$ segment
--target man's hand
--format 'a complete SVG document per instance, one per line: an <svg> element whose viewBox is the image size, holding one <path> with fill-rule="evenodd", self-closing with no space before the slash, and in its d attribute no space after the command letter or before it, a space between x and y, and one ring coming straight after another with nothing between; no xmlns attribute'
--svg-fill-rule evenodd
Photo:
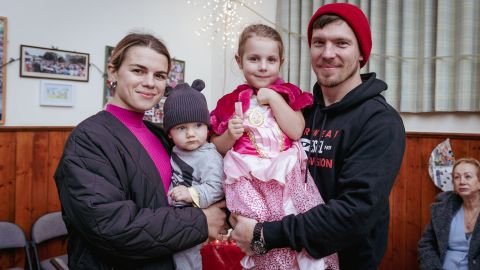
<svg viewBox="0 0 480 270"><path fill-rule="evenodd" d="M223 239L223 235L227 234L228 226L225 221L226 221L226 215L225 211L226 205L225 200L216 203L208 207L209 208L202 209L207 218L208 232L210 239Z"/></svg>
<svg viewBox="0 0 480 270"><path fill-rule="evenodd" d="M171 198L173 201L178 202L180 201L188 203L192 203L193 201L190 193L187 187L182 185L179 185L179 186L172 188L168 194Z"/></svg>
<svg viewBox="0 0 480 270"><path fill-rule="evenodd" d="M237 215L234 216L235 221L234 228L231 235L233 240L235 240L238 247L247 255L252 255L254 254L251 248L251 244L253 237L253 232L255 225L257 222L256 220Z"/></svg>

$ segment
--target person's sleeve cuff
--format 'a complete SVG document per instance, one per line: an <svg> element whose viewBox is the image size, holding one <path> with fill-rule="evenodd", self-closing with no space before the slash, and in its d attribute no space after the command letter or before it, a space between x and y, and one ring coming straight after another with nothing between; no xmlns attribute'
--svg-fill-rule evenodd
<svg viewBox="0 0 480 270"><path fill-rule="evenodd" d="M263 234L267 249L268 250L274 249L275 248L279 248L288 247L288 240L285 236L281 221L274 221L272 222L264 222L263 225Z"/></svg>
<svg viewBox="0 0 480 270"><path fill-rule="evenodd" d="M193 203L193 204L195 207L199 207L200 203L199 202L199 195L195 188L193 187L189 187L188 190L191 196Z"/></svg>

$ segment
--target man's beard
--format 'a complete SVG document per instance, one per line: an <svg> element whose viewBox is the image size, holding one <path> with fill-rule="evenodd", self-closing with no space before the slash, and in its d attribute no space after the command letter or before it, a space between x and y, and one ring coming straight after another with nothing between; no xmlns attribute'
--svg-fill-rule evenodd
<svg viewBox="0 0 480 270"><path fill-rule="evenodd" d="M358 67L350 70L350 72L346 77L340 76L340 78L336 80L322 79L320 76L320 79L318 81L320 85L321 86L327 88L332 88L337 86L348 80L353 77L357 73Z"/></svg>

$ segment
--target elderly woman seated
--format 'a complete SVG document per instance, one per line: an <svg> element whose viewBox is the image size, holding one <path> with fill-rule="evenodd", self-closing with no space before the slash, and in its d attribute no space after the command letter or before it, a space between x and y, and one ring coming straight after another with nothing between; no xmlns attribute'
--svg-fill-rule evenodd
<svg viewBox="0 0 480 270"><path fill-rule="evenodd" d="M479 161L473 158L462 158L455 162L452 172L454 191L443 192L437 196L437 202L433 203L431 207L431 220L423 234L418 244L418 257L421 269L480 269L480 227L478 220L480 209L480 165Z"/></svg>

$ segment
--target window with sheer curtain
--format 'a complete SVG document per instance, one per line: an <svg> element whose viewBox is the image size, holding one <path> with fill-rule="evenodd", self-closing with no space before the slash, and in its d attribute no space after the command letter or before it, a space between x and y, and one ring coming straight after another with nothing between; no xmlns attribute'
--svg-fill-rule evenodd
<svg viewBox="0 0 480 270"><path fill-rule="evenodd" d="M285 44L286 60L282 71L285 80L297 84L304 90L311 90L316 78L311 70L308 43L306 37L307 28L310 17L321 5L333 2L348 2L359 6L367 15L372 29L373 49L368 63L361 72L376 72L378 78L386 81L389 87L384 93L387 100L400 112L480 112L480 0L464 0L460 1L444 0L367 0L345 1L297 0L277 0L277 28L281 32Z"/></svg>

